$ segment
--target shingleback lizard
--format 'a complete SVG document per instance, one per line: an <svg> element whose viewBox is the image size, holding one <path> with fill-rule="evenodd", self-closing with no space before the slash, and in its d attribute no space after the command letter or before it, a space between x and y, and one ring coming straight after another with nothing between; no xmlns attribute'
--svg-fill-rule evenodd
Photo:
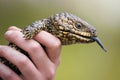
<svg viewBox="0 0 120 80"><path fill-rule="evenodd" d="M49 18L44 19L36 21L31 24L25 28L21 31L24 35L24 38L28 40L33 38L36 35L42 30L46 31L52 34L58 38L59 38L63 46L64 45L68 45L78 43L89 43L94 42L96 41L105 52L106 50L103 46L101 42L97 37L96 30L93 26L89 24L85 21L78 17L72 14L65 12L63 13L59 13L49 17ZM17 67L5 59L6 58L0 57L0 62L1 62L8 66L16 72L17 74L21 74ZM13 43L9 43L9 46L16 49L17 50L23 53L24 54L29 57L27 54L28 53L24 51L14 44Z"/></svg>

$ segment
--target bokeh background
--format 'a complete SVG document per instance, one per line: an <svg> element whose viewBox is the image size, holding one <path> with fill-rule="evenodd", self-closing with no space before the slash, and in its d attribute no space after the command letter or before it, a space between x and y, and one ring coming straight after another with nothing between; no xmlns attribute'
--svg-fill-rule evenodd
<svg viewBox="0 0 120 80"><path fill-rule="evenodd" d="M14 25L18 27L22 28L27 25L36 20L42 19L59 12L68 12L76 15L87 21L87 22L96 27L97 31L98 31L98 35L101 40L108 51L108 52L105 53L96 43L88 44L78 44L67 46L63 46L61 56L61 63L57 71L56 78L56 80L120 80L120 0L0 0L0 45L5 45L9 43L4 39L4 34L8 27Z"/></svg>

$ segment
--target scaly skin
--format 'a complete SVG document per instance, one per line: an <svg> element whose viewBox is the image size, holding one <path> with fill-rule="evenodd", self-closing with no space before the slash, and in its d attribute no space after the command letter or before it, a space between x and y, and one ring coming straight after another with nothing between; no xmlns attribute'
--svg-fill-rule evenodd
<svg viewBox="0 0 120 80"><path fill-rule="evenodd" d="M96 41L101 47L105 51L106 51L103 46L99 39L97 37L96 31L94 27L88 24L88 23L76 16L68 13L60 13L58 14L57 14L45 19L33 22L33 23L25 28L21 31L24 35L24 38L28 40L29 39L31 39L36 35L42 30L46 31L52 34L58 38L59 38L63 46L64 45L79 43L90 43ZM17 67L12 64L4 58L0 58L0 62L1 62L8 66L12 69L18 74L20 74L20 72L17 68ZM24 54L29 57L26 52L21 49L14 44L12 43L10 43L9 46L16 49L17 50L23 53Z"/></svg>

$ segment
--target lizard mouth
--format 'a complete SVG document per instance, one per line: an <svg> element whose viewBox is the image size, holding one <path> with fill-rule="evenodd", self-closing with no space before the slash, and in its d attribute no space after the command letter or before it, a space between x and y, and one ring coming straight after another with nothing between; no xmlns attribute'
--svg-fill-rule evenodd
<svg viewBox="0 0 120 80"><path fill-rule="evenodd" d="M78 35L83 38L85 40L89 42L95 42L93 41L97 42L97 43L106 53L107 51L104 47L101 41L100 40L97 36L90 36L90 34L85 34L85 33L81 35Z"/></svg>
<svg viewBox="0 0 120 80"><path fill-rule="evenodd" d="M75 39L77 40L74 42L72 43L76 43L77 41L77 43L81 42L82 43L86 43L97 42L98 46L99 45L106 53L107 51L104 47L102 43L99 38L95 35L92 35L88 33L84 32L80 33L78 32L74 33L76 32L71 32L71 33L68 31L62 31L62 33L66 35L66 34L70 33L69 34L71 40L71 35L73 38L73 42L74 40ZM71 42L70 41L70 43L71 43ZM74 38L74 37L75 37L75 38Z"/></svg>

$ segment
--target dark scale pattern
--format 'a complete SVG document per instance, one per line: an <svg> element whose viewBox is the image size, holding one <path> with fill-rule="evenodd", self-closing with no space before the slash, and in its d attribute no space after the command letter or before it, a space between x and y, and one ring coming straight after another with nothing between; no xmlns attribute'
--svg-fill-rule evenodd
<svg viewBox="0 0 120 80"><path fill-rule="evenodd" d="M23 29L21 32L24 34L24 38L28 40L33 38L36 35L42 30L46 31L52 34L58 38L59 38L63 46L64 45L68 45L78 43L90 43L96 41L104 51L106 51L99 39L97 37L96 31L94 27L89 24L85 21L78 17L72 14L65 12L63 13L59 13L49 17L50 18L48 18L41 20L36 21L31 24ZM4 58L0 57L0 62L1 62L8 66L18 74L21 74L17 67L8 61ZM14 44L13 43L9 43L9 46L16 49L17 50L29 57L27 54L28 53L24 51ZM0 80L2 80L1 78Z"/></svg>

